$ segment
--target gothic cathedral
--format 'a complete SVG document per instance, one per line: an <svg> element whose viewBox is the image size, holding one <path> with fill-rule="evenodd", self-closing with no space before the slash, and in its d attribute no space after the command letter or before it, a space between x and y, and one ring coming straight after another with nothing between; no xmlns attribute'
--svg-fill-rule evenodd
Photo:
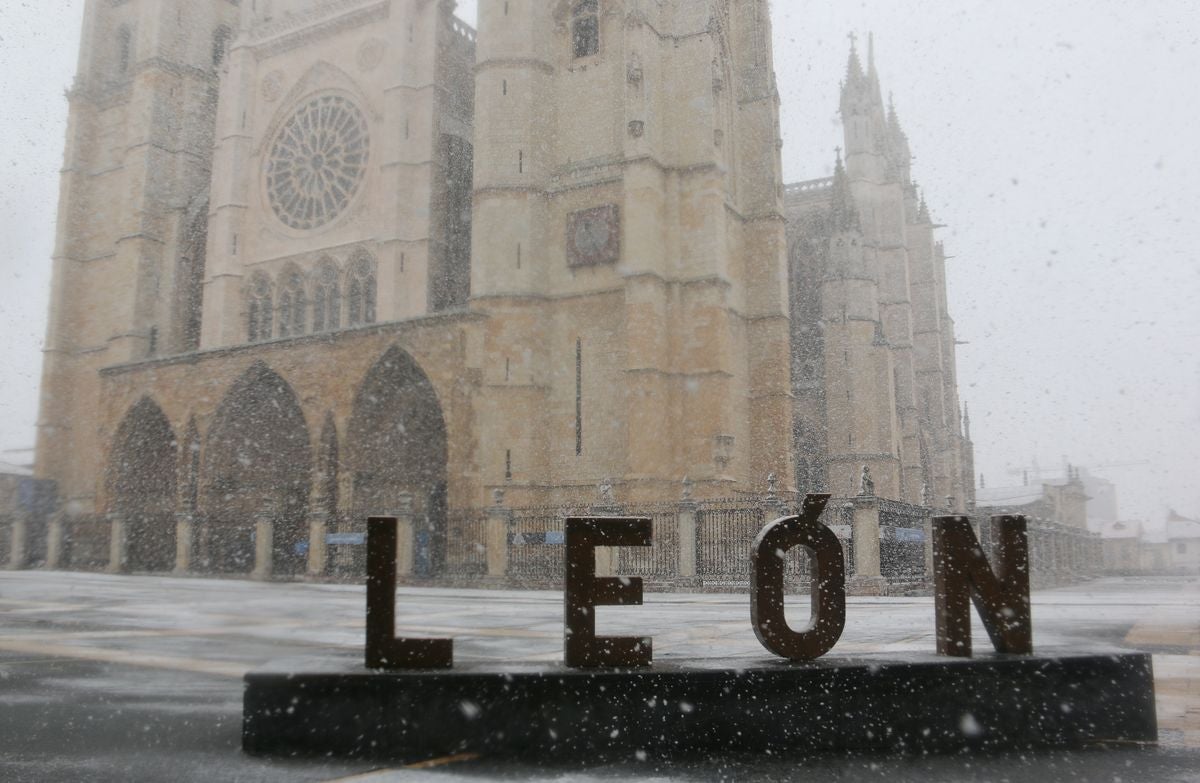
<svg viewBox="0 0 1200 783"><path fill-rule="evenodd" d="M424 572L435 576L446 555L445 519L503 497L510 506L562 506L592 495L600 483L627 508L679 498L684 479L697 498L759 492L774 475L781 490L850 492L867 465L883 498L964 507L973 492L970 442L958 415L953 328L946 310L944 255L910 177L908 148L898 122L883 106L873 60L865 71L853 54L843 98L847 148L833 179L784 187L768 0L480 0L478 34L454 16L453 0L87 0L77 81L72 88L39 425L37 474L56 483L60 509L50 527L50 565L286 575L325 572L327 542L371 514L404 514L415 520Z"/></svg>

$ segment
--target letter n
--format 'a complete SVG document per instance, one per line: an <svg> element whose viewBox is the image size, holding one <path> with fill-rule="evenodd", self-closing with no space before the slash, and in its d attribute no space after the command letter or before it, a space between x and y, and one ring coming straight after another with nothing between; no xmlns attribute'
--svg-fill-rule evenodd
<svg viewBox="0 0 1200 783"><path fill-rule="evenodd" d="M967 517L946 516L933 519L933 563L938 655L962 657L971 657L970 602L974 602L977 611L996 651L1009 654L1032 654L1032 637L1030 602L1030 582L1026 518L1022 516L994 516L991 520L992 537L995 544L995 572L986 557Z"/></svg>

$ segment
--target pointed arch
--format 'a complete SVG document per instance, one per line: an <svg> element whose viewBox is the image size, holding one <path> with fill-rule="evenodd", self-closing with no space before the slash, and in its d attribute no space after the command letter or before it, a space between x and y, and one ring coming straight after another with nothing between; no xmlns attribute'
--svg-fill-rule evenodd
<svg viewBox="0 0 1200 783"><path fill-rule="evenodd" d="M354 519L374 514L394 512L409 496L412 500L416 532L414 569L419 576L439 573L444 566L446 533L445 518L448 448L446 427L439 399L429 378L408 353L393 345L370 370L357 391L346 436L347 466L352 473Z"/></svg>
<svg viewBox="0 0 1200 783"><path fill-rule="evenodd" d="M346 324L350 326L375 323L376 318L376 300L377 296L376 265L374 257L365 250L358 250L354 255L348 266L346 277Z"/></svg>
<svg viewBox="0 0 1200 783"><path fill-rule="evenodd" d="M261 361L254 363L230 388L217 410L205 442L203 457L204 530L199 538L197 563L209 570L225 573L247 573L254 565L254 533L256 522L268 518L273 524L272 573L287 575L303 572L306 564L307 524L312 458L309 429L293 387Z"/></svg>
<svg viewBox="0 0 1200 783"><path fill-rule="evenodd" d="M111 451L108 472L111 511L124 519L127 533L129 569L136 571L168 571L174 566L176 548L174 515L176 498L176 475L177 441L169 421L159 406L148 397L142 397L128 412L118 428Z"/></svg>
<svg viewBox="0 0 1200 783"><path fill-rule="evenodd" d="M251 276L246 289L246 304L247 336L248 342L256 342L269 340L273 335L273 295L271 281L265 274L258 272Z"/></svg>
<svg viewBox="0 0 1200 783"><path fill-rule="evenodd" d="M308 301L304 276L295 264L289 264L282 272L277 285L278 313L277 320L279 337L299 336L306 333Z"/></svg>
<svg viewBox="0 0 1200 783"><path fill-rule="evenodd" d="M576 0L572 3L571 22L572 52L574 59L588 57L598 54L600 49L600 21L598 0Z"/></svg>
<svg viewBox="0 0 1200 783"><path fill-rule="evenodd" d="M341 297L340 274L337 265L331 257L325 257L318 264L313 273L312 284L312 332L317 333L337 330L340 326L340 301Z"/></svg>

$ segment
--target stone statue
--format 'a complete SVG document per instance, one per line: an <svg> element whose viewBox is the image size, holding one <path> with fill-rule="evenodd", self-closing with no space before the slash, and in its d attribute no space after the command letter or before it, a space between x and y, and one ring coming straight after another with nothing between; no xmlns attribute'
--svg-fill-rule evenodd
<svg viewBox="0 0 1200 783"><path fill-rule="evenodd" d="M862 469L860 481L859 495L866 497L875 497L875 488L873 479L871 477L869 466L864 465Z"/></svg>
<svg viewBox="0 0 1200 783"><path fill-rule="evenodd" d="M615 499L613 491L613 485L610 479L605 478L599 485L599 492L601 504L605 506L610 506L615 505Z"/></svg>

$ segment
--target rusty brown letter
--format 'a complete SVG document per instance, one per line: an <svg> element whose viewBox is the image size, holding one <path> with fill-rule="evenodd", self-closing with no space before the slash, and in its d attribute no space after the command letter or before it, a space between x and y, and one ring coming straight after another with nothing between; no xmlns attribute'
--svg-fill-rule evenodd
<svg viewBox="0 0 1200 783"><path fill-rule="evenodd" d="M977 539L968 518L960 516L944 516L933 519L933 559L937 644L938 655L961 657L971 657L970 601L974 602L977 611L996 651L1011 654L1031 654L1033 650L1030 603L1030 580L1025 516L994 516L990 522L996 547L994 552L996 567L994 573Z"/></svg>
<svg viewBox="0 0 1200 783"><path fill-rule="evenodd" d="M751 569L751 622L757 638L772 653L791 660L813 660L829 652L838 641L844 629L846 597L844 554L834 532L818 521L830 495L807 495L800 515L780 519L770 523L760 532L753 545ZM797 546L809 549L814 563L811 592L811 618L809 626L802 631L794 631L787 624L784 607L784 567L786 552Z"/></svg>
<svg viewBox="0 0 1200 783"><path fill-rule="evenodd" d="M366 666L371 669L394 670L435 669L451 668L453 657L453 639L395 639L397 519L392 517L373 517L368 519L367 565Z"/></svg>
<svg viewBox="0 0 1200 783"><path fill-rule="evenodd" d="M650 519L618 518L568 518L566 522L565 545L565 622L564 655L566 666L574 668L625 667L649 666L652 660L652 640L648 637L596 637L595 607L601 605L642 605L642 580L638 578L601 578L596 576L595 548L599 546L651 546L652 524Z"/></svg>

